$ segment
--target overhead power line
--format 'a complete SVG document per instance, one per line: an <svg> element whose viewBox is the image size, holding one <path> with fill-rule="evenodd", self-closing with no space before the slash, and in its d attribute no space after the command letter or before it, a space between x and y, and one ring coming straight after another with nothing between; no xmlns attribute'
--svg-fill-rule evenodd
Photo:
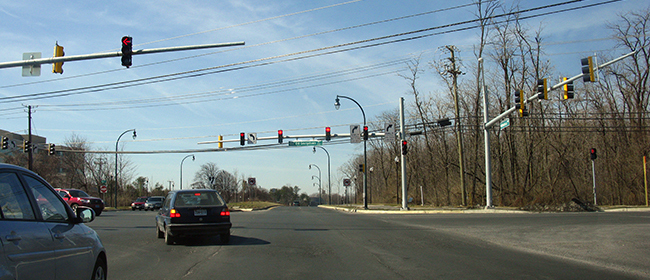
<svg viewBox="0 0 650 280"><path fill-rule="evenodd" d="M413 40L451 32L451 31L428 34L389 41L354 47L349 46L378 41L420 33L477 22L479 19L475 19L428 28L369 39L293 53L225 65L194 70L146 78L132 80L79 88L6 97L0 98L0 102L6 103L6 100L19 101L67 96L84 93L101 91L169 81L237 70L283 62L296 60L365 48L388 44ZM524 10L495 15L485 19L494 19L509 16L565 5L582 1L583 0L574 0L565 2L547 5ZM557 13L589 7L617 2L622 0L612 0L553 12L551 13ZM550 12L520 18L526 19L549 14ZM476 26L461 28L453 31L454 32L476 28ZM330 50L344 47L350 47L346 49L329 51ZM284 59L279 61L269 61L275 59ZM320 51L327 51L322 53L312 54ZM257 63L253 65L246 66L246 64ZM298 56L300 57L286 58L293 56ZM268 61L262 63L257 62Z"/></svg>

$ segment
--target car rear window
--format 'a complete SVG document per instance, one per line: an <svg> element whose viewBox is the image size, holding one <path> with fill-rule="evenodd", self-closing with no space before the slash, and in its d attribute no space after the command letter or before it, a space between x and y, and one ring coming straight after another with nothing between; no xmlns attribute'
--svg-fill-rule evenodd
<svg viewBox="0 0 650 280"><path fill-rule="evenodd" d="M225 204L219 195L215 192L190 192L186 193L181 193L177 194L175 201L175 207L192 206L222 206Z"/></svg>
<svg viewBox="0 0 650 280"><path fill-rule="evenodd" d="M79 190L69 190L70 195L74 197L90 197L90 195L89 195L83 191Z"/></svg>

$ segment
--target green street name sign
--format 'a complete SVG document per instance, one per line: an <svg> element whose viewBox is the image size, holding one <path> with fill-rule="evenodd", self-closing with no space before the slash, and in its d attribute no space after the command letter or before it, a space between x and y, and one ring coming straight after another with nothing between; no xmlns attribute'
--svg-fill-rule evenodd
<svg viewBox="0 0 650 280"><path fill-rule="evenodd" d="M506 128L510 125L510 119L508 118L504 119L500 124L500 129L502 130Z"/></svg>
<svg viewBox="0 0 650 280"><path fill-rule="evenodd" d="M289 146L322 146L322 142L324 141L311 140L313 141L289 141Z"/></svg>

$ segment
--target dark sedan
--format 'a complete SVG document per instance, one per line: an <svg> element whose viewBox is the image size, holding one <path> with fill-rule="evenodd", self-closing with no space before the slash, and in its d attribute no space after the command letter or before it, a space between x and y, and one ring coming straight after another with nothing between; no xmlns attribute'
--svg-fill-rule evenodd
<svg viewBox="0 0 650 280"><path fill-rule="evenodd" d="M198 190L179 190L170 192L164 201L162 207L155 218L158 238L164 238L166 244L171 245L179 238L191 236L202 236L219 235L222 243L227 244L230 240L230 230L232 225L230 221L230 212L222 197L215 190L205 189Z"/></svg>

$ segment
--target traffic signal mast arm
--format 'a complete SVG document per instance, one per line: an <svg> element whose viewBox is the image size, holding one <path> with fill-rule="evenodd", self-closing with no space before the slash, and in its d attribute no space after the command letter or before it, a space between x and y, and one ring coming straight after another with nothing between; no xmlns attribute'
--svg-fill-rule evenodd
<svg viewBox="0 0 650 280"><path fill-rule="evenodd" d="M513 106L501 114L485 124L485 128L489 128L495 125L498 125L501 120L517 110L516 106ZM597 71L619 61L635 54L639 51L638 50L629 53L622 56L600 65L596 65L594 68L594 71ZM582 73L575 76L548 88L548 91L550 91L561 88L566 84L573 81L581 78L585 75L587 75ZM535 94L525 99L525 104L530 102L538 99L538 95L536 92Z"/></svg>
<svg viewBox="0 0 650 280"><path fill-rule="evenodd" d="M283 135L284 139L290 138L299 139L305 139L320 138L325 139L326 135L324 134L308 134L304 135ZM212 141L207 141L199 142L196 144L217 144L220 142L224 143L227 142L238 142L241 140L238 138L236 139L226 139L219 141L220 140ZM277 140L278 136L267 136L265 137L258 137L257 139L258 141L265 140ZM370 132L368 137L382 137L386 134L382 132ZM350 133L344 133L340 134L332 133L331 136L332 138L339 137L350 137Z"/></svg>
<svg viewBox="0 0 650 280"><path fill-rule="evenodd" d="M121 57L123 52L119 51L117 52L98 53L92 54L67 56L44 58L0 63L0 68L6 68L28 66L32 65L51 64L61 62L84 60L113 57ZM161 48L149 49L133 50L132 55L157 53L164 52L179 51L200 49L235 46L246 44L242 41L243 42L236 42L212 44L196 45Z"/></svg>

